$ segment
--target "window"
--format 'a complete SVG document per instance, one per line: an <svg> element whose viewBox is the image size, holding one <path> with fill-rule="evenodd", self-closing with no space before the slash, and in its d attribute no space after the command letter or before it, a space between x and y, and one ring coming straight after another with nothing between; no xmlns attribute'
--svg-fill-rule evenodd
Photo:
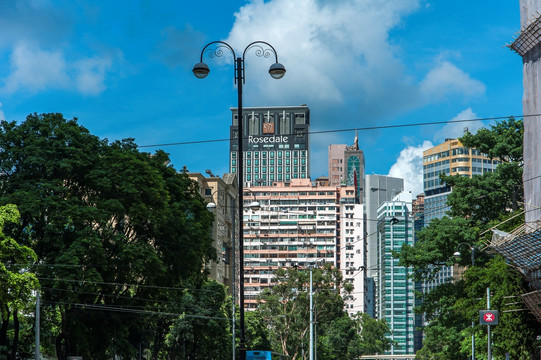
<svg viewBox="0 0 541 360"><path fill-rule="evenodd" d="M260 134L259 123L259 115L258 115L253 112L251 113L253 114L248 115L248 134L251 135L258 135Z"/></svg>
<svg viewBox="0 0 541 360"><path fill-rule="evenodd" d="M291 133L290 129L291 127L290 115L283 111L283 113L279 115L279 134L283 135L287 135Z"/></svg>

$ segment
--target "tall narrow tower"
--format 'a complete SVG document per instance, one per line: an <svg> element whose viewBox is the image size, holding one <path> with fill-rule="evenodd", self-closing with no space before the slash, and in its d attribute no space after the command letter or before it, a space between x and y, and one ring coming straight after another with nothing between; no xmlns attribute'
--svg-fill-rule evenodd
<svg viewBox="0 0 541 360"><path fill-rule="evenodd" d="M541 136L541 114L541 99L539 99L541 83L541 38L539 31L541 24L541 0L520 0L521 22L521 31L513 43L508 46L522 56L523 62L523 107L524 121L524 148L523 152L524 168L523 173L526 223L531 223L541 218L541 179L539 175L541 171L541 144L539 140Z"/></svg>

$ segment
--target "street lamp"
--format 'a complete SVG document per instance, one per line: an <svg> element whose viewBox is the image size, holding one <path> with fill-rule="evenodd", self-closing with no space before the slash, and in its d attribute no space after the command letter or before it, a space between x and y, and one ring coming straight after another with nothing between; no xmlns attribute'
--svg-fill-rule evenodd
<svg viewBox="0 0 541 360"><path fill-rule="evenodd" d="M470 249L471 255L471 264L472 268L474 266L475 256L475 248L471 245L469 243L463 242L457 245L457 249L453 255L457 260L460 258L461 254L459 250L461 246L465 245ZM474 326L475 324L473 320L472 323L472 360L475 360L475 339Z"/></svg>
<svg viewBox="0 0 541 360"><path fill-rule="evenodd" d="M452 255L457 259L459 259L461 255L460 251L459 250L462 245L466 245L469 249L471 252L471 265L474 266L475 252L475 248L468 243L464 242L457 245L457 249L455 253Z"/></svg>
<svg viewBox="0 0 541 360"><path fill-rule="evenodd" d="M251 43L244 49L242 57L236 57L235 52L231 46L225 42L221 41L214 41L209 43L202 49L200 57L200 62L195 65L193 69L193 73L197 78L202 79L206 77L210 71L208 65L203 62L203 57L206 51L210 58L223 56L223 49L226 48L232 53L235 63L234 71L234 79L237 86L238 102L237 112L238 126L238 132L237 136L238 142L238 158L237 174L238 178L239 218L239 290L240 320L240 335L239 354L241 360L246 360L245 326L244 315L244 269L243 228L243 128L242 105L242 90L245 79L245 57L248 50L254 48L256 49L255 54L260 57L270 57L273 53L275 57L275 62L269 69L269 74L275 79L281 79L285 74L286 70L284 66L278 62L277 52L269 43L262 41L256 41Z"/></svg>

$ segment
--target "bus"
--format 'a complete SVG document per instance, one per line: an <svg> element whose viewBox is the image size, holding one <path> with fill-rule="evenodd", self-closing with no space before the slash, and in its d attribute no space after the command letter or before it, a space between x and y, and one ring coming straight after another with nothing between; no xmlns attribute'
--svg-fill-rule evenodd
<svg viewBox="0 0 541 360"><path fill-rule="evenodd" d="M269 351L254 350L252 351L247 351L246 354L246 360L288 360L289 356L281 354L276 353Z"/></svg>

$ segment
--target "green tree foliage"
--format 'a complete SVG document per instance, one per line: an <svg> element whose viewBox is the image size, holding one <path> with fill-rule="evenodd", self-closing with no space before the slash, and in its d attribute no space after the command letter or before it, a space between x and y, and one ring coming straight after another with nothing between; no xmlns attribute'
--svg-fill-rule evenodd
<svg viewBox="0 0 541 360"><path fill-rule="evenodd" d="M357 354L369 355L372 354L380 354L391 348L391 340L386 337L389 332L389 328L385 321L382 321L371 318L367 313L359 313L354 317L357 330L360 334L360 338L357 342L352 344L348 350L350 358ZM358 346L358 350L354 348Z"/></svg>
<svg viewBox="0 0 541 360"><path fill-rule="evenodd" d="M216 256L209 230L212 223L212 215L208 213L196 186L185 174L179 174L169 165L168 155L160 151L153 155L139 152L131 139L110 143L92 135L75 120L65 120L61 114L31 114L21 124L3 121L0 126L0 204L16 203L21 215L20 224L11 227L9 233L19 243L33 248L39 257L36 271L42 285L45 317L56 330L55 351L60 360L69 355L80 355L87 359L109 358L114 354L125 357L134 356L142 342L150 347L152 358L158 358L173 318L154 316L155 311L178 313L177 304L184 301L183 287L201 288L206 277L203 266Z"/></svg>
<svg viewBox="0 0 541 360"><path fill-rule="evenodd" d="M386 324L363 316L352 319L344 310L344 302L340 294L336 289L342 288L352 291L348 284L342 284L342 273L328 263L324 267L313 269L312 274L315 332L316 344L318 359L350 359L365 354L370 351L381 352L391 347L385 335L389 330ZM278 269L275 274L275 285L262 293L259 310L270 326L272 350L290 356L292 360L297 359L307 359L309 354L310 304L309 292L310 288L309 270L289 269Z"/></svg>
<svg viewBox="0 0 541 360"><path fill-rule="evenodd" d="M462 255L458 265L467 267L463 277L455 282L441 285L423 296L423 303L417 310L425 315L428 325L424 330L425 336L423 347L417 354L419 359L462 359L471 354L471 336L473 330L476 336L476 358L486 358L486 326L475 325L472 331L471 322L478 323L479 310L486 309L486 289L490 287L492 294L491 308L501 310L501 324L493 327L494 356L503 359L507 351L512 358L529 359L536 347L535 334L541 333L541 325L533 321L533 315L523 311L502 312L517 309L505 304L520 303L519 295L529 290L521 275L500 257L485 251L491 235L490 228L499 224L498 228L505 231L512 229L523 219L516 215L522 201L522 146L523 128L522 121L511 118L485 129L481 129L475 134L466 134L460 140L464 146L478 149L501 163L494 172L477 175L472 178L457 176L441 176L442 181L453 188L446 202L451 208L448 216L434 220L418 233L418 241L413 245L403 247L399 255L401 265L412 267L416 281L431 280L440 269L440 265L455 265L456 259L452 256L455 251L460 250ZM475 266L471 266L471 251L473 251Z"/></svg>
<svg viewBox="0 0 541 360"><path fill-rule="evenodd" d="M38 282L35 275L29 271L29 265L36 260L36 255L29 247L19 244L11 237L4 234L4 227L8 224L16 224L19 220L19 213L15 205L8 204L0 207L0 317L1 321L0 326L0 358L7 359L16 359L17 354L21 353L19 346L21 325L20 314L27 309L32 296L32 292L38 289ZM24 316L22 320L24 322Z"/></svg>
<svg viewBox="0 0 541 360"><path fill-rule="evenodd" d="M265 318L261 311L247 311L245 314L245 340L247 349L268 350L272 350L271 346L272 338L272 332L268 329L272 327L274 322L280 320L277 318ZM240 340L239 335L237 332L236 336L237 340L236 343L238 344Z"/></svg>
<svg viewBox="0 0 541 360"><path fill-rule="evenodd" d="M226 303L227 298L224 286L214 281L209 281L204 283L202 287L196 291L186 290L179 307L183 314L173 322L166 337L165 345L162 354L163 358L184 359L201 359L205 358L223 360L231 358L231 338L228 332L223 330L229 329L231 321L230 312Z"/></svg>

